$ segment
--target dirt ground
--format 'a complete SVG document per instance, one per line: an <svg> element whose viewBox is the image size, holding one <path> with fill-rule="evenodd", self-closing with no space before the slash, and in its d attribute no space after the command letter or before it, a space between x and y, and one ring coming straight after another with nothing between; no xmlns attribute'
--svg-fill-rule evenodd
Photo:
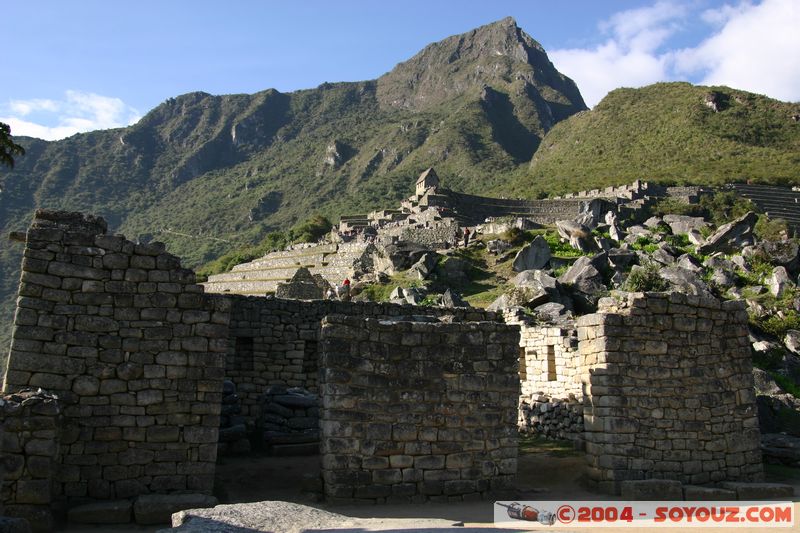
<svg viewBox="0 0 800 533"><path fill-rule="evenodd" d="M303 490L304 479L319 476L319 456L275 457L253 454L240 457L221 457L218 462L215 492L221 503L240 503L273 500L295 502L354 517L409 518L441 518L476 526L493 527L493 501L435 504L400 504L332 506L317 502ZM555 446L534 447L523 450L519 457L517 485L514 498L520 500L614 500L619 498L589 491L581 482L584 459L583 454ZM800 473L794 469L768 468L768 481L787 483L795 485L795 494L800 496ZM67 531L153 532L159 527L139 527L131 525L117 528L70 527ZM636 528L602 528L604 532L624 531L629 532ZM795 516L800 516L800 498L795 497ZM681 533L709 530L681 527ZM554 529L543 525L541 531ZM750 529L735 528L739 533ZM800 519L798 523L794 530L800 531Z"/></svg>

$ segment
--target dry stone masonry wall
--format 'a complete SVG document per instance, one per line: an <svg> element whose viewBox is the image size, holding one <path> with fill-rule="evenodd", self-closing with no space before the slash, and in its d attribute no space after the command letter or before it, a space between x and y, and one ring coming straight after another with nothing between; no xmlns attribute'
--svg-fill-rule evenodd
<svg viewBox="0 0 800 533"><path fill-rule="evenodd" d="M334 315L324 319L321 338L321 418L323 479L326 497L333 501L455 501L480 496L488 491L509 487L516 472L517 449L516 408L519 384L517 378L518 334L515 328L494 322L452 323L399 322Z"/></svg>
<svg viewBox="0 0 800 533"><path fill-rule="evenodd" d="M44 392L27 389L16 394L4 395L0 407L0 435L2 444L4 477L1 498L6 508L0 507L0 515L27 519L34 531L50 531L54 526L50 508L57 495L56 479L60 463L60 435L62 424L62 405L57 398Z"/></svg>
<svg viewBox="0 0 800 533"><path fill-rule="evenodd" d="M478 309L447 309L383 303L337 301L333 300L304 302L295 300L230 295L231 314L226 376L235 383L242 403L242 415L252 424L259 418L258 406L260 397L270 385L283 385L291 387L302 387L313 392L317 390L319 332L322 320L326 315L337 314L360 317L387 318L406 316L452 316L454 321L498 321L498 315Z"/></svg>
<svg viewBox="0 0 800 533"><path fill-rule="evenodd" d="M623 301L601 300L601 312L581 317L577 321L585 395L584 423L589 476L602 490L619 493L621 481L641 479L667 479L696 484L724 481L759 481L763 475L747 326L747 316L742 302L730 301L722 303L715 299L678 294L632 293Z"/></svg>
<svg viewBox="0 0 800 533"><path fill-rule="evenodd" d="M580 447L583 436L582 400L583 400L581 361L578 345L577 331L572 323L561 325L538 324L524 315L509 310L504 317L506 323L519 325L520 329L520 357L519 374L521 389L519 408L519 428L521 432L556 439L570 439Z"/></svg>
<svg viewBox="0 0 800 533"><path fill-rule="evenodd" d="M583 404L573 397L566 399L552 398L539 394L521 398L519 410L519 426L520 432L552 439L573 441L576 448L581 448L583 444L584 425L583 420Z"/></svg>
<svg viewBox="0 0 800 533"><path fill-rule="evenodd" d="M30 387L43 387L57 394L63 404L64 425L60 434L60 466L53 482L52 497L110 499L176 491L211 492L213 482L229 320L228 300L205 295L201 286L195 284L193 272L181 268L178 258L165 252L162 244L137 245L120 236L106 235L106 223L99 218L73 213L39 210L27 232L18 302L4 388L7 393ZM13 494L6 505L16 504Z"/></svg>

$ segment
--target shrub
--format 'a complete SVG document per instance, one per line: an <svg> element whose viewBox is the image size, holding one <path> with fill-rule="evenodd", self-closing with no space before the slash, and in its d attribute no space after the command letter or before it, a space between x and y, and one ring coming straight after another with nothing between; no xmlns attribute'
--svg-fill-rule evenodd
<svg viewBox="0 0 800 533"><path fill-rule="evenodd" d="M757 237L762 240L775 241L781 241L784 235L788 235L788 228L786 222L781 219L771 219L765 215L759 215L758 220L754 228L754 232Z"/></svg>
<svg viewBox="0 0 800 533"><path fill-rule="evenodd" d="M628 277L623 285L623 290L634 292L663 291L668 288L668 284L666 280L660 276L659 268L656 264L651 262L644 265L640 268L636 268L632 269Z"/></svg>
<svg viewBox="0 0 800 533"><path fill-rule="evenodd" d="M517 245L523 244L526 239L526 235L524 231L517 227L512 227L507 230L501 235L502 240L504 240L512 244L512 246Z"/></svg>
<svg viewBox="0 0 800 533"><path fill-rule="evenodd" d="M557 232L549 232L544 235L544 237L547 242L553 256L565 258L575 258L586 254L568 244L568 243L563 242Z"/></svg>
<svg viewBox="0 0 800 533"><path fill-rule="evenodd" d="M650 209L650 213L657 216L663 216L667 214L673 214L693 216L705 216L705 210L701 205L695 204L690 204L675 198L668 198L670 197L657 201Z"/></svg>
<svg viewBox="0 0 800 533"><path fill-rule="evenodd" d="M789 329L800 329L800 316L794 309L784 310L781 314L773 314L762 316L750 316L750 322L751 326L760 331L774 336L781 340Z"/></svg>
<svg viewBox="0 0 800 533"><path fill-rule="evenodd" d="M295 240L299 242L315 242L332 230L332 223L325 217L319 214L315 214L304 222L292 228L291 232Z"/></svg>
<svg viewBox="0 0 800 533"><path fill-rule="evenodd" d="M700 200L700 204L705 210L708 216L716 226L724 224L742 216L749 211L757 211L753 203L748 200L731 191L719 192L713 195L705 195Z"/></svg>

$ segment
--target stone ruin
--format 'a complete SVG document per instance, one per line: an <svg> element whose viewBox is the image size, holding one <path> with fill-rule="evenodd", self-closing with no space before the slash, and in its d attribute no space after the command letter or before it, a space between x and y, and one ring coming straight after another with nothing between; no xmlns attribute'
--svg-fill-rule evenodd
<svg viewBox="0 0 800 533"><path fill-rule="evenodd" d="M630 293L623 299L603 298L597 313L582 316L570 325L541 327L515 318L521 329L521 392L520 427L525 432L540 425L545 433L579 442L588 455L588 477L600 491L619 493L624 480L668 479L696 485L725 481L761 481L763 472L745 303L673 293Z"/></svg>
<svg viewBox="0 0 800 533"><path fill-rule="evenodd" d="M602 300L599 312L557 327L481 310L318 300L308 301L227 294L208 294L160 243L141 245L107 233L104 220L82 214L39 210L27 233L11 348L5 374L2 416L5 515L27 517L39 531L52 527L54 513L98 500L121 501L118 514L145 522L152 495L211 492L221 433L223 397L248 433L265 434L264 416L282 388L298 387L318 396L319 405L283 415L285 426L306 430L316 413L324 495L332 501L448 501L484 497L492 490L511 487L516 471L516 433L533 423L569 434L587 453L589 477L600 490L618 493L626 480L665 479L694 484L758 480L763 476L744 311L738 303L661 293L632 294L627 300Z"/></svg>

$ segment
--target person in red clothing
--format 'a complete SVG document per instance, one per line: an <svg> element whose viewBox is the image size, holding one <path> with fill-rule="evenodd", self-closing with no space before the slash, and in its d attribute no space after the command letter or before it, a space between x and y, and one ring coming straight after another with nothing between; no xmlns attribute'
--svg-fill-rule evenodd
<svg viewBox="0 0 800 533"><path fill-rule="evenodd" d="M350 280L346 277L342 284L341 290L341 294L340 299L344 301L346 301L350 299Z"/></svg>

